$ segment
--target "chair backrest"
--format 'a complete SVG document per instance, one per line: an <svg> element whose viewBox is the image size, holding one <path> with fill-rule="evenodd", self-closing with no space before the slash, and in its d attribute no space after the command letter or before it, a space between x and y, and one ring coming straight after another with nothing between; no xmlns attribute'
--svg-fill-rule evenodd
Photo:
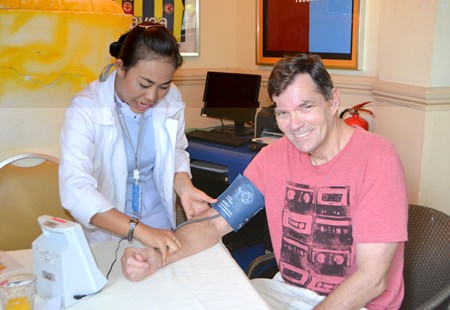
<svg viewBox="0 0 450 310"><path fill-rule="evenodd" d="M409 205L408 238L405 249L404 271L405 289L405 296L401 309L415 309L424 304L430 305L429 309L437 309L433 302L439 303L439 300L434 300L436 295L441 292L440 296L445 299L448 297L443 290L448 290L450 282L450 216L444 213L434 209L417 205ZM420 309L426 309L421 306Z"/></svg>
<svg viewBox="0 0 450 310"><path fill-rule="evenodd" d="M0 250L13 250L31 248L31 242L41 234L41 230L36 219L41 215L48 215L60 217L68 219L72 219L68 212L62 208L59 197L58 184L58 159L54 157L42 154L29 153L27 154L19 154L11 157L0 162Z"/></svg>

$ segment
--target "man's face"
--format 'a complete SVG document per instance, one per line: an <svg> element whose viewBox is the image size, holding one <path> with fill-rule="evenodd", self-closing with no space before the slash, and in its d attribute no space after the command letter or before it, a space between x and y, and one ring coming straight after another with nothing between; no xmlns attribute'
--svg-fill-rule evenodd
<svg viewBox="0 0 450 310"><path fill-rule="evenodd" d="M274 102L276 103L275 114L279 128L294 145L302 152L309 153L312 157L323 158L328 158L327 152L333 149L334 145L330 138L333 129L335 124L335 117L339 103L339 95L336 89L333 89L331 99L327 100L319 93L311 77L307 74L300 74L294 80L286 89L283 93L273 98Z"/></svg>

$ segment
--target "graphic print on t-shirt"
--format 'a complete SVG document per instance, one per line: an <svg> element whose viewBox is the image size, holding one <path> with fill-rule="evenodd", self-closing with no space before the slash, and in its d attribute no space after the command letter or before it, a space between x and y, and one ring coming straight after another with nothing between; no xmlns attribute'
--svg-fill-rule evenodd
<svg viewBox="0 0 450 310"><path fill-rule="evenodd" d="M280 271L285 281L301 287L306 287L321 294L328 294L349 274L352 263L352 245L353 241L352 232L352 224L349 209L350 205L349 198L350 191L348 187L314 187L307 185L287 182L283 212L283 233L280 257Z"/></svg>

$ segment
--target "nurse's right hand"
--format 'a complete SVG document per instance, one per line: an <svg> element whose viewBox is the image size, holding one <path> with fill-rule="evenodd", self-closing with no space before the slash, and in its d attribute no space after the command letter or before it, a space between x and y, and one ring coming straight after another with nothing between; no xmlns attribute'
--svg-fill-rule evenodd
<svg viewBox="0 0 450 310"><path fill-rule="evenodd" d="M173 231L169 230L156 229L139 223L136 227L135 236L146 246L154 248L159 250L161 254L162 264L165 265L168 253L173 253L177 251L181 248L181 243L176 237Z"/></svg>

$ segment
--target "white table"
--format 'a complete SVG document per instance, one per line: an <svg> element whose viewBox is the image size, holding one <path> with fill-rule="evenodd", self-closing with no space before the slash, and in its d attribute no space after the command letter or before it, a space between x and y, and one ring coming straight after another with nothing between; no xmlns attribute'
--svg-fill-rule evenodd
<svg viewBox="0 0 450 310"><path fill-rule="evenodd" d="M121 245L118 255L118 259L109 277L108 283L100 293L83 299L67 309L81 309L85 310L96 309L197 309L269 309L240 268L223 245L219 244L209 249L166 266L144 280L137 282L128 281L121 273L120 258L124 248L130 246L125 240ZM92 245L92 250L102 272L106 275L113 260L117 242ZM32 254L31 250L10 251L8 253L24 267L10 272L28 271L33 272Z"/></svg>

